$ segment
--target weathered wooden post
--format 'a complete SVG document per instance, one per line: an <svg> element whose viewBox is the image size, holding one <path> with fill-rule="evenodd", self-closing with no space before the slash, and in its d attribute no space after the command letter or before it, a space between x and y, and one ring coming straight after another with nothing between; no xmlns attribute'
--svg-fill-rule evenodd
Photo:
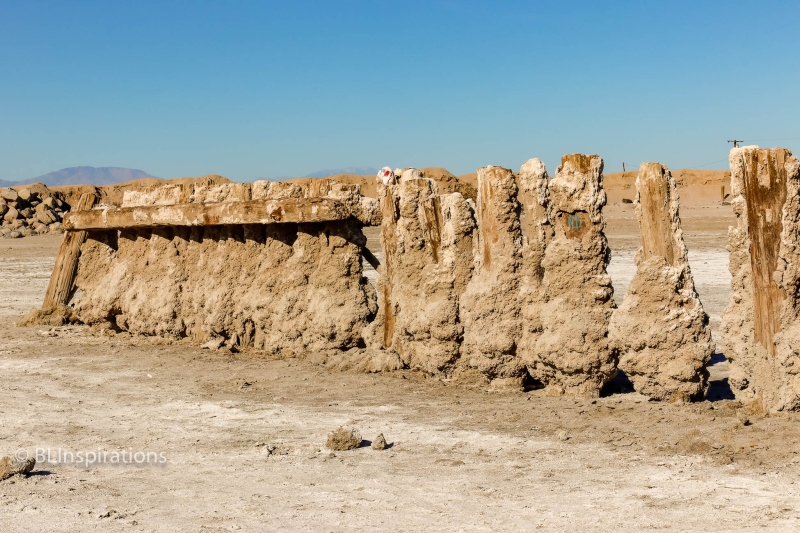
<svg viewBox="0 0 800 533"><path fill-rule="evenodd" d="M44 310L53 308L59 305L66 305L72 292L79 259L81 246L86 241L87 231L66 231L59 249L54 267L44 300L42 308ZM94 194L84 193L80 198L72 212L89 211L97 200Z"/></svg>
<svg viewBox="0 0 800 533"><path fill-rule="evenodd" d="M636 212L639 221L642 245L635 258L637 269L621 307L612 314L609 334L620 350L619 366L628 376L637 391L658 400L686 401L703 397L707 387L708 372L705 368L714 350L707 316L696 292L683 239L679 214L679 200L674 179L667 168L657 163L643 163L637 178Z"/></svg>
<svg viewBox="0 0 800 533"><path fill-rule="evenodd" d="M723 348L731 366L730 385L738 398L757 402L767 411L800 409L800 378L797 369L800 364L800 291L800 237L800 164L790 151L781 148L761 149L755 146L733 148L730 153L732 201L738 224L729 231L730 270L732 275L731 300L723 315Z"/></svg>

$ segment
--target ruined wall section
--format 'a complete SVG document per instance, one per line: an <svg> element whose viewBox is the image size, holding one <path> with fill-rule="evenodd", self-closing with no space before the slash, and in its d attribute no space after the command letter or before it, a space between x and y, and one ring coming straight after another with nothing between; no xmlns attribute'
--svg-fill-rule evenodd
<svg viewBox="0 0 800 533"><path fill-rule="evenodd" d="M361 248L365 243L360 220L325 223L219 226L91 232L82 248L74 306L79 317L86 323L112 323L115 327L135 334L186 337L216 346L252 347L281 355L352 350L364 345L362 333L377 311L377 295L362 275ZM153 205L166 201L235 201L252 198L254 189L232 184L226 191L202 190L154 190L126 198L127 205ZM274 182L259 193L265 199L309 195L308 190ZM357 192L332 184L328 193L357 201Z"/></svg>
<svg viewBox="0 0 800 533"><path fill-rule="evenodd" d="M723 348L731 367L729 382L738 399L753 401L768 411L800 409L800 383L796 374L800 371L798 324L797 259L798 234L798 159L785 149L760 149L754 145L734 149L730 152L732 204L738 222L729 232L730 271L732 275L730 303L723 313Z"/></svg>
<svg viewBox="0 0 800 533"><path fill-rule="evenodd" d="M380 303L374 338L384 350L399 354L403 366L467 381L482 380L495 388L522 388L528 375L541 382L552 393L595 397L604 383L616 374L616 356L606 337L612 306L610 280L606 272L608 257L601 209L606 200L602 187L602 160L596 156L566 156L555 179L550 181L543 163L536 158L525 163L518 176L503 167L489 166L478 170L477 205L457 194L437 195L433 181L412 177L380 189L383 214L382 237L385 255L378 284Z"/></svg>
<svg viewBox="0 0 800 533"><path fill-rule="evenodd" d="M589 397L598 396L603 385L617 373L617 352L609 342L608 327L614 306L611 280L606 271L609 255L602 209L607 200L602 184L603 160L597 155L572 154L564 156L554 178L549 181L547 209L554 234L547 244L542 262L543 271L541 316L542 332L536 342L536 362L527 368L531 376L542 382L550 393Z"/></svg>
<svg viewBox="0 0 800 533"><path fill-rule="evenodd" d="M637 391L658 400L685 401L702 398L707 388L708 372L705 367L714 351L708 319L696 292L683 239L679 214L679 200L674 178L667 168L657 163L643 163L636 181L637 193L635 207L643 243L635 257L637 269L621 306L613 314L610 326L610 335L620 350L619 366L628 376Z"/></svg>

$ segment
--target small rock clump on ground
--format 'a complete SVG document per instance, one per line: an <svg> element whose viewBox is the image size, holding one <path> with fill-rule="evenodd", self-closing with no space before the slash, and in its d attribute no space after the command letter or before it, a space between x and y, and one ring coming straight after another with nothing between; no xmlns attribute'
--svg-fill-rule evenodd
<svg viewBox="0 0 800 533"><path fill-rule="evenodd" d="M5 456L0 461L0 482L14 476L21 475L27 476L33 469L36 462L34 458L19 459L11 456Z"/></svg>
<svg viewBox="0 0 800 533"><path fill-rule="evenodd" d="M382 433L376 437L374 441L372 441L371 447L376 450L385 450L388 446L387 441Z"/></svg>
<svg viewBox="0 0 800 533"><path fill-rule="evenodd" d="M343 451L355 449L361 445L362 439L360 432L355 429L348 429L341 427L328 435L326 445L327 448L337 451Z"/></svg>
<svg viewBox="0 0 800 533"><path fill-rule="evenodd" d="M61 232L63 215L68 211L70 206L64 201L61 194L53 192L41 184L37 184L28 188L0 188L0 236L8 238L15 238L45 234L57 234Z"/></svg>

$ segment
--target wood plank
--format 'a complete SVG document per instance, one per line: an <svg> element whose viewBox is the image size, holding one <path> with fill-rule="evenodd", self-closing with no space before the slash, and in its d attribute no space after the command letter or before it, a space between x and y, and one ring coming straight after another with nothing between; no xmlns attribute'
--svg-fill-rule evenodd
<svg viewBox="0 0 800 533"><path fill-rule="evenodd" d="M774 357L777 351L774 342L774 334L780 331L780 313L787 295L777 284L774 278L778 263L781 240L783 207L786 200L786 189L787 175L785 167L786 150L781 149L760 149L746 154L744 169L744 180L748 227L751 244L751 264L753 275L754 303L754 340L762 345Z"/></svg>
<svg viewBox="0 0 800 533"><path fill-rule="evenodd" d="M670 203L676 192L671 189L666 168L658 163L642 163L636 182L637 190L639 194L639 218L643 257L646 260L654 256L664 257L670 266L677 266L676 259L683 259L681 251L677 250L672 225L672 216L670 210Z"/></svg>
<svg viewBox="0 0 800 533"><path fill-rule="evenodd" d="M64 219L64 229L70 231L179 226L198 226L322 222L344 220L351 217L350 211L344 203L339 200L331 198L287 198L276 200L259 200L202 204L198 203L155 206L145 206L122 208L108 208L71 212Z"/></svg>
<svg viewBox="0 0 800 533"><path fill-rule="evenodd" d="M379 283L379 288L382 292L381 308L384 312L383 329L383 347L388 348L392 346L394 337L396 319L392 299L392 285L398 250L396 227L399 217L398 185L390 185L385 187L384 195L380 197L382 213L381 236L384 258L383 269Z"/></svg>
<svg viewBox="0 0 800 533"><path fill-rule="evenodd" d="M59 305L66 305L72 292L77 269L81 246L85 241L88 234L84 231L70 231L65 233L61 243L43 304L43 309L49 309ZM97 199L94 194L85 193L81 195L74 212L85 212L91 209Z"/></svg>

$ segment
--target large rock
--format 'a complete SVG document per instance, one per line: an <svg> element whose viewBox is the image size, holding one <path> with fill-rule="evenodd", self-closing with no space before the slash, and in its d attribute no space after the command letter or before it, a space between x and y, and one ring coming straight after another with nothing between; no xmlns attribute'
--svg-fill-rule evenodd
<svg viewBox="0 0 800 533"><path fill-rule="evenodd" d="M16 220L19 216L19 212L13 207L9 207L3 216L3 220L7 222L11 223Z"/></svg>
<svg viewBox="0 0 800 533"><path fill-rule="evenodd" d="M667 168L657 163L643 163L637 178L636 210L643 244L635 258L637 269L621 307L614 312L610 326L610 335L620 349L619 367L626 373L637 391L658 400L675 400L682 401L702 398L707 388L708 372L705 368L714 350L707 316L696 292L683 239L679 214L679 201L675 181Z"/></svg>
<svg viewBox="0 0 800 533"><path fill-rule="evenodd" d="M548 182L546 206L553 234L547 244L541 263L543 270L540 316L542 332L536 341L536 363L529 371L533 377L545 385L549 393L591 397L598 396L603 384L616 375L617 352L608 340L608 325L614 306L611 282L606 270L609 256L602 209L607 201L602 180L603 160L595 155L572 154L564 156L554 178Z"/></svg>
<svg viewBox="0 0 800 533"><path fill-rule="evenodd" d="M6 456L0 459L0 482L14 476L27 476L32 472L36 462L34 458L21 458Z"/></svg>
<svg viewBox="0 0 800 533"><path fill-rule="evenodd" d="M465 365L478 370L489 380L500 380L507 384L516 380L520 388L526 372L517 355L517 346L520 336L522 322L520 311L519 290L522 238L517 197L517 185L513 173L507 169L495 166L488 166L478 170L477 215L477 237L475 259L475 271L460 301L460 313L464 328L464 339L461 352Z"/></svg>
<svg viewBox="0 0 800 533"><path fill-rule="evenodd" d="M755 146L733 148L730 154L732 204L738 223L729 230L730 271L732 275L730 303L723 313L723 350L730 363L730 385L738 399L753 402L767 411L800 410L800 290L800 162L787 149L761 149Z"/></svg>
<svg viewBox="0 0 800 533"><path fill-rule="evenodd" d="M9 210L9 209L8 205L4 203L0 203L0 222L4 216Z"/></svg>
<svg viewBox="0 0 800 533"><path fill-rule="evenodd" d="M35 217L37 221L47 225L58 221L58 218L55 214L53 210L49 208L46 204L42 203L37 206L35 210Z"/></svg>
<svg viewBox="0 0 800 533"><path fill-rule="evenodd" d="M16 202L19 197L17 192L12 189L8 188L0 188L0 198L1 198L9 202Z"/></svg>

